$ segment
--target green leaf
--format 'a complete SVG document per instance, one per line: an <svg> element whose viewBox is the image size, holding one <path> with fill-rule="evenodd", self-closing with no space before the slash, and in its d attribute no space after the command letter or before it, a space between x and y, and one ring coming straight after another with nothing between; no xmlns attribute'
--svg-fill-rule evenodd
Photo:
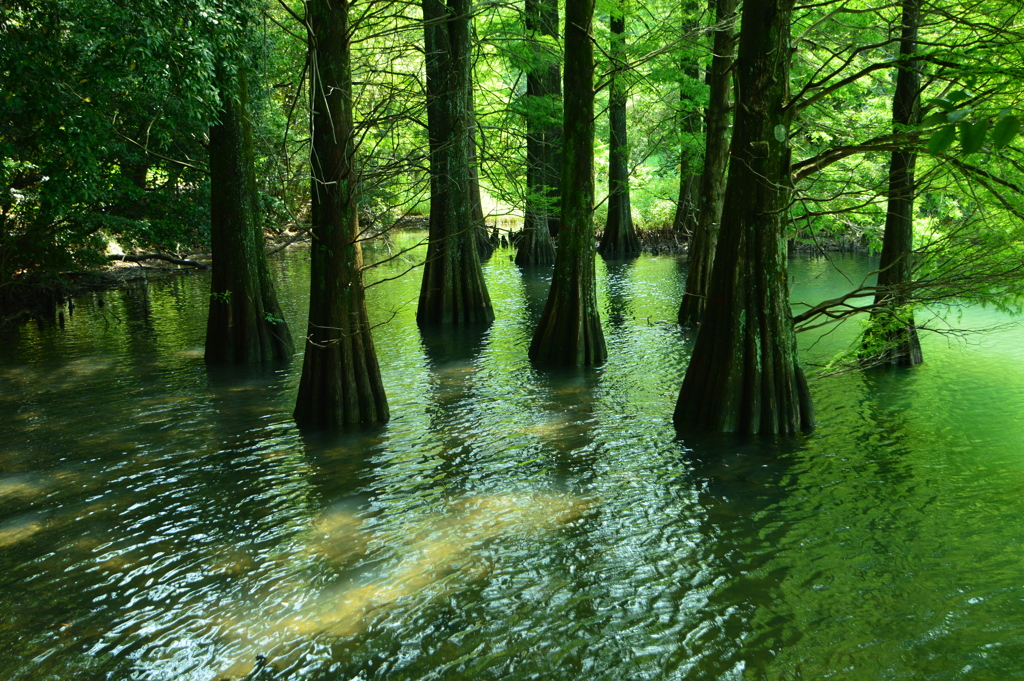
<svg viewBox="0 0 1024 681"><path fill-rule="evenodd" d="M950 112L947 116L947 120L951 123L957 123L973 111L969 107L964 109L960 109Z"/></svg>
<svg viewBox="0 0 1024 681"><path fill-rule="evenodd" d="M932 114L931 114L923 119L920 124L923 127L929 127L947 122L947 114L942 112L937 112Z"/></svg>
<svg viewBox="0 0 1024 681"><path fill-rule="evenodd" d="M946 125L938 130L930 139L928 145L928 150L931 154L936 155L940 154L947 150L955 139L955 129L953 125Z"/></svg>
<svg viewBox="0 0 1024 681"><path fill-rule="evenodd" d="M1000 118L993 128L992 137L993 145L997 148L1001 148L1007 145L1016 135L1020 131L1021 123L1017 117L1010 115L1005 115Z"/></svg>
<svg viewBox="0 0 1024 681"><path fill-rule="evenodd" d="M949 93L946 97L949 101L955 103L969 98L969 94L961 90L957 90Z"/></svg>
<svg viewBox="0 0 1024 681"><path fill-rule="evenodd" d="M973 122L964 121L959 124L959 133L962 150L966 154L971 154L980 150L984 143L987 131L987 121L981 120Z"/></svg>
<svg viewBox="0 0 1024 681"><path fill-rule="evenodd" d="M941 109L946 112L952 112L955 108L955 104L947 99L943 98L937 98L933 100L933 104Z"/></svg>

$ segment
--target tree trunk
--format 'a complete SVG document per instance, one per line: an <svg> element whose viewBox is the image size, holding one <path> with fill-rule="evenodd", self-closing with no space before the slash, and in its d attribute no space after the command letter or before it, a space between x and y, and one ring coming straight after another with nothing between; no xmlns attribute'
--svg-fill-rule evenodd
<svg viewBox="0 0 1024 681"><path fill-rule="evenodd" d="M700 202L697 224L689 243L689 265L685 290L679 312L679 323L684 326L693 326L700 323L706 303L723 207L726 173L729 161L729 146L730 98L735 46L735 34L734 27L739 0L711 0L714 5L717 25L714 36L714 54L708 79L710 88L709 101L705 119L705 152L704 167L700 181Z"/></svg>
<svg viewBox="0 0 1024 681"><path fill-rule="evenodd" d="M541 35L552 35L549 23L552 6L557 31L557 4L547 0L525 0L525 28L531 42L532 60L527 76L526 127L527 148L526 167L527 190L523 233L518 243L516 265L550 265L556 259L551 230L553 208L552 191L557 189L556 163L551 137L552 119L557 115L558 79L558 55L551 54L550 46L537 39Z"/></svg>
<svg viewBox="0 0 1024 681"><path fill-rule="evenodd" d="M690 82L698 79L700 66L686 50L680 50L681 58L680 67L678 126L680 150L679 178L680 182L675 215L673 221L672 230L689 238L692 234L696 226L698 208L696 197L700 178L694 153L686 142L690 138L695 138L700 131L698 116L698 110L691 92ZM693 2L683 2L684 18L683 30L686 34L697 28L697 23L693 18L697 13L697 4ZM710 11L714 12L714 0L710 1ZM710 81L710 72L706 79Z"/></svg>
<svg viewBox="0 0 1024 681"><path fill-rule="evenodd" d="M738 97L726 199L707 305L673 418L678 428L695 428L723 432L792 434L813 427L813 412L807 384L798 360L788 293L787 256L783 235L791 192L788 101L790 19L794 0L766 0L744 3L738 61Z"/></svg>
<svg viewBox="0 0 1024 681"><path fill-rule="evenodd" d="M331 427L387 422L389 413L366 311L361 273L361 252L358 240L357 183L352 113L350 56L349 51L348 0L309 0L307 7L311 63L312 193L312 224L310 305L306 347L294 418L300 426Z"/></svg>
<svg viewBox="0 0 1024 681"><path fill-rule="evenodd" d="M245 71L240 68L236 75L229 75L222 64L217 68L222 106L218 124L210 128L211 228L212 273L205 353L206 361L212 363L248 363L290 358L294 351L290 334L270 279L257 203L251 124L248 117L248 97Z"/></svg>
<svg viewBox="0 0 1024 681"><path fill-rule="evenodd" d="M416 319L420 325L451 325L489 323L494 317L476 246L476 226L473 221L470 191L469 139L470 119L468 107L471 87L470 66L470 26L471 8L469 0L423 0L428 128L430 143L430 174L431 192L428 249Z"/></svg>
<svg viewBox="0 0 1024 681"><path fill-rule="evenodd" d="M884 306L884 311L873 314L865 351L867 363L887 363L909 366L920 364L923 358L912 310L907 306L907 296L902 290L912 279L913 222L916 152L912 149L894 151L891 158L886 219L878 280L879 290L874 304ZM893 126L895 132L902 132L917 125L920 120L920 61L908 59L917 49L917 37L920 20L920 0L904 0L902 7L902 29L896 87L893 103Z"/></svg>
<svg viewBox="0 0 1024 681"><path fill-rule="evenodd" d="M591 35L594 0L567 0L566 9L563 138L559 241L551 288L529 350L530 359L539 364L558 366L576 366L595 365L603 362L607 354L597 306L593 218L594 185L593 54Z"/></svg>
<svg viewBox="0 0 1024 681"><path fill-rule="evenodd" d="M629 187L629 157L626 108L627 96L624 79L619 71L625 66L625 8L621 4L615 9L622 14L610 18L611 40L610 53L613 69L609 87L609 126L610 132L609 155L609 181L608 214L598 253L607 258L633 258L641 252L641 246L632 220Z"/></svg>

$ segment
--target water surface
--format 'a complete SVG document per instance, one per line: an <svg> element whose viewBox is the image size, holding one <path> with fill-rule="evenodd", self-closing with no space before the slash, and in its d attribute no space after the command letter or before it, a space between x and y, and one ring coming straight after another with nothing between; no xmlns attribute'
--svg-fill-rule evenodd
<svg viewBox="0 0 1024 681"><path fill-rule="evenodd" d="M912 370L857 373L811 381L820 425L806 438L776 442L716 438L679 442L669 422L693 339L674 324L686 262L666 257L598 265L599 295L610 360L597 370L548 372L533 370L525 355L546 291L548 271L520 271L500 249L485 267L497 321L476 334L420 334L414 320L419 273L371 287L367 296L393 421L367 433L333 436L301 434L290 419L302 358L277 367L208 370L201 359L209 279L197 274L80 299L65 327L26 325L0 335L0 678L9 679L723 679L1003 679L1024 677L1024 521L1024 346L1014 325L966 341L955 334L924 336L925 365ZM793 260L794 298L812 301L835 295L871 270L866 257L836 257L842 276L823 259ZM308 258L299 248L274 261L276 282L293 331L304 329ZM824 337L800 338L806 360L821 365L856 332L856 321ZM992 310L967 309L949 323L958 328L998 326L1012 320ZM415 262L412 254L368 273L372 281L396 274Z"/></svg>

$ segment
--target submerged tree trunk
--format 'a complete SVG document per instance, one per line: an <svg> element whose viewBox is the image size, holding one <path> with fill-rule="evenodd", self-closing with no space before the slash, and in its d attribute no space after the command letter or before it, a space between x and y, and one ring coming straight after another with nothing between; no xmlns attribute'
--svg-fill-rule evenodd
<svg viewBox="0 0 1024 681"><path fill-rule="evenodd" d="M739 0L713 0L717 25L714 35L714 54L708 79L710 88L709 101L705 119L705 152L704 167L700 182L700 202L697 224L689 243L689 266L685 290L679 312L679 323L687 327L700 323L706 303L722 213L729 156L729 144L730 98L735 46L735 34L734 27Z"/></svg>
<svg viewBox="0 0 1024 681"><path fill-rule="evenodd" d="M520 266L552 264L555 259L554 243L551 234L551 226L554 201L552 195L558 186L557 173L558 162L554 157L552 121L558 114L558 55L553 52L551 46L539 40L539 36L553 36L557 29L557 3L550 0L525 0L525 28L531 42L531 62L527 77L526 112L526 134L527 142L526 171L527 189L523 233L518 243L516 262ZM553 10L555 28L550 25Z"/></svg>
<svg viewBox="0 0 1024 681"><path fill-rule="evenodd" d="M594 0L567 0L566 7L563 143L561 190L561 212L558 247L551 289L529 349L530 359L539 364L558 366L582 366L599 364L606 359L607 353L597 306L593 218L594 185L593 54L591 35Z"/></svg>
<svg viewBox="0 0 1024 681"><path fill-rule="evenodd" d="M352 111L348 16L349 0L309 0L307 7L311 65L312 139L311 165L312 183L312 230L309 320L304 360L294 417L301 426L329 427L387 422L389 413L366 311L361 271L361 253L358 238L357 187Z"/></svg>
<svg viewBox="0 0 1024 681"><path fill-rule="evenodd" d="M727 432L792 434L813 427L813 411L805 378L798 361L787 284L787 255L783 236L791 191L788 98L790 19L794 0L766 0L744 3L738 61L738 97L726 199L707 306L673 417L677 427Z"/></svg>
<svg viewBox="0 0 1024 681"><path fill-rule="evenodd" d="M430 176L431 192L428 249L417 312L417 322L422 325L448 325L490 323L494 316L484 279L476 243L477 226L473 222L473 209L470 193L469 134L470 128L470 26L471 8L469 0L423 0L428 126L430 150Z"/></svg>
<svg viewBox="0 0 1024 681"><path fill-rule="evenodd" d="M240 68L234 76L228 75L222 64L218 69L222 104L219 123L210 129L211 224L212 276L205 353L205 360L212 363L245 363L266 361L291 357L294 351L290 334L270 279L257 203L251 124L248 117L248 92L245 72Z"/></svg>
<svg viewBox="0 0 1024 681"><path fill-rule="evenodd" d="M621 13L610 18L611 40L610 54L614 68L609 85L609 181L608 214L598 252L605 258L629 258L640 254L641 246L632 220L629 185L629 155L627 129L627 96L624 79L619 71L625 64L625 10L621 3L616 9Z"/></svg>
<svg viewBox="0 0 1024 681"><path fill-rule="evenodd" d="M884 310L873 314L865 347L866 363L887 363L909 366L920 364L923 358L912 310L908 307L906 293L901 291L912 279L913 223L916 151L909 149L893 151L891 158L886 219L878 280L879 291L874 302ZM902 132L918 124L920 117L920 61L908 59L917 49L917 37L920 20L920 0L904 0L903 4L900 55L893 106L894 132Z"/></svg>

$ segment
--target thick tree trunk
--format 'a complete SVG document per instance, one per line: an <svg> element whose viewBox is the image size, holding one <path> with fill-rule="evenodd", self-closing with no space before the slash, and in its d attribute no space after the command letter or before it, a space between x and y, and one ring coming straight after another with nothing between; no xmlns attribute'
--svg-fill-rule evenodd
<svg viewBox="0 0 1024 681"><path fill-rule="evenodd" d="M290 358L294 351L290 334L271 282L264 248L261 224L258 215L251 127L247 113L248 99L246 76L242 69L231 77L221 65L218 69L222 106L219 123L210 129L211 223L212 277L205 354L206 361L213 363L248 363Z"/></svg>
<svg viewBox="0 0 1024 681"><path fill-rule="evenodd" d="M734 27L739 0L710 0L714 6L717 25L714 36L714 54L708 78L710 87L709 102L705 119L705 152L704 167L700 181L700 202L697 224L689 243L689 266L685 290L679 312L679 323L687 327L700 323L707 298L723 207L726 173L729 161L729 124L731 116L730 97L736 39Z"/></svg>
<svg viewBox="0 0 1024 681"><path fill-rule="evenodd" d="M593 53L591 34L594 0L566 0L566 11L563 140L561 191L561 210L558 249L551 288L529 350L530 359L539 364L558 366L581 366L598 364L606 360L607 352L597 306L593 218L594 184Z"/></svg>
<svg viewBox="0 0 1024 681"><path fill-rule="evenodd" d="M783 236L791 191L790 164L788 101L790 19L794 0L766 0L744 3L738 61L738 100L725 205L707 305L673 418L677 427L727 432L792 434L813 427L813 411L805 378L798 362L787 284L787 255Z"/></svg>
<svg viewBox="0 0 1024 681"><path fill-rule="evenodd" d="M469 0L423 0L428 126L430 141L430 168L431 200L428 249L416 319L420 325L451 325L490 323L494 315L484 279L476 243L476 226L473 221L470 193L469 144L470 117L468 107L471 86L470 67L470 23L471 9Z"/></svg>
<svg viewBox="0 0 1024 681"><path fill-rule="evenodd" d="M912 279L913 223L916 152L912 149L893 151L889 171L888 202L878 284L881 289L874 302L885 309L872 315L872 327L865 347L867 363L888 363L911 367L924 361L912 311L907 305L906 295L902 290ZM893 131L901 132L918 124L920 117L920 62L907 58L917 50L917 37L920 20L920 0L904 0L903 5L900 50L901 63L897 70L896 89L893 102Z"/></svg>
<svg viewBox="0 0 1024 681"><path fill-rule="evenodd" d="M366 311L361 274L361 253L358 240L357 183L352 115L350 58L349 53L348 0L309 0L307 7L310 46L312 121L312 226L310 304L306 347L294 418L300 426L331 427L387 422L389 413Z"/></svg>
<svg viewBox="0 0 1024 681"><path fill-rule="evenodd" d="M547 0L525 0L525 26L532 52L531 67L527 74L526 117L527 156L526 161L527 190L523 233L518 244L516 263L521 266L552 264L556 258L551 230L553 207L552 193L557 190L557 162L552 142L552 119L557 115L558 81L558 55L551 53L550 46L539 40L539 36L552 35L557 31L557 3ZM554 30L550 25L552 9L554 13Z"/></svg>
<svg viewBox="0 0 1024 681"><path fill-rule="evenodd" d="M624 9L621 4L617 9L621 14L610 18L611 40L610 54L614 70L609 85L609 181L608 214L598 252L605 258L628 258L637 256L642 249L631 216L629 181L629 155L627 129L627 96L624 79L619 71L625 65L625 22Z"/></svg>

